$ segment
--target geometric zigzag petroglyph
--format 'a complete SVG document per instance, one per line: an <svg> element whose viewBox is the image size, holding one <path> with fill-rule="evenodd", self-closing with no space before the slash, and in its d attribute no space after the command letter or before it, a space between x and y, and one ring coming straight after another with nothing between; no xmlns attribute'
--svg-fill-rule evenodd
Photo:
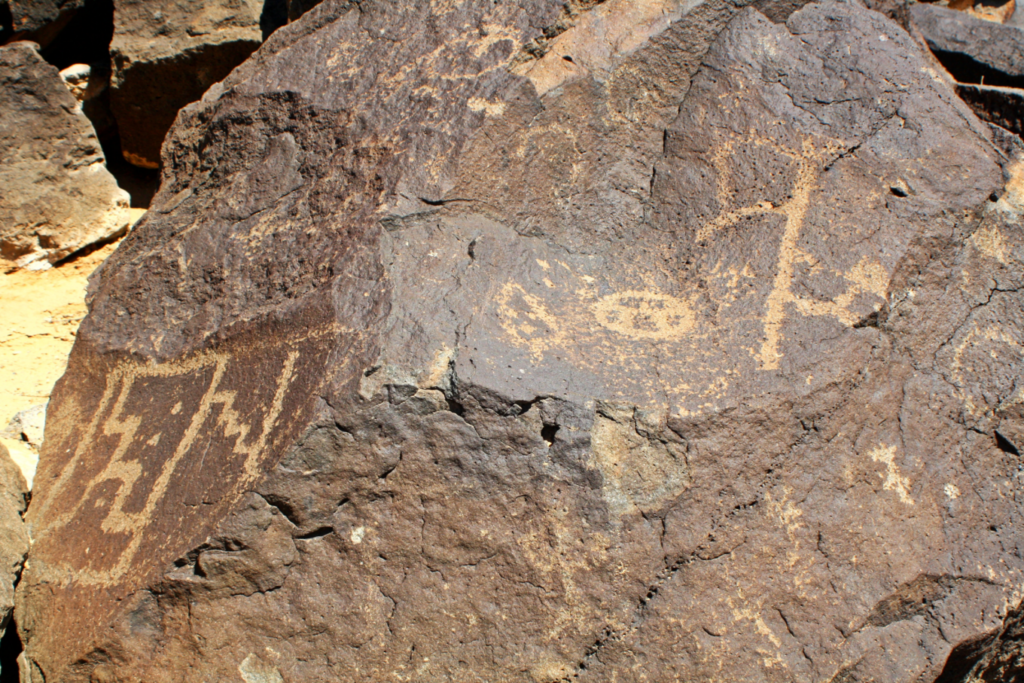
<svg viewBox="0 0 1024 683"><path fill-rule="evenodd" d="M222 407L215 428L221 430L225 439L235 437L233 452L246 457L237 487L249 486L258 477L259 457L266 447L268 438L279 417L299 353L295 348L287 353L276 379L273 399L262 419L257 438L249 440L253 427L234 408L237 391L220 389L220 384L233 359L232 354L214 351L202 352L183 361L154 364L126 360L107 374L104 394L70 461L54 484L47 502L56 500L85 458L90 455L96 439L102 437L117 437L118 443L106 466L77 496L77 504L44 524L49 532L68 525L98 486L107 482L118 482L117 494L108 504L107 514L101 524L102 531L112 534L127 534L130 538L113 567L104 570L74 569L73 580L79 584L107 585L118 581L127 573L143 539L147 524L158 504L166 494L176 468L189 451L215 406ZM131 414L127 402L134 386L139 380L189 375L213 366L210 382L171 457L164 462L142 509L136 512L125 511L124 506L142 472L141 463L124 458L134 442L142 418ZM50 579L62 583L72 578L64 572L52 570ZM41 520L46 514L45 505L39 512Z"/></svg>

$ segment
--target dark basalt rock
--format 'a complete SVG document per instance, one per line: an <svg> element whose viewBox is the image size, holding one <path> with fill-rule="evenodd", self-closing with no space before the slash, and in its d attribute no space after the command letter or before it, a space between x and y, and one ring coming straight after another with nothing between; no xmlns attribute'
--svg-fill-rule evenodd
<svg viewBox="0 0 1024 683"><path fill-rule="evenodd" d="M985 85L1019 87L1024 86L1024 31L1015 26L999 24L974 17L967 13L929 4L914 4L910 11L915 26L921 31L929 46L958 81L966 83L979 83L983 77Z"/></svg>
<svg viewBox="0 0 1024 683"><path fill-rule="evenodd" d="M44 62L32 43L18 42L0 48L0 188L0 256L20 266L28 266L54 263L85 247L123 234L129 226L129 198L106 169L102 150L92 125L54 67Z"/></svg>
<svg viewBox="0 0 1024 683"><path fill-rule="evenodd" d="M958 83L957 92L981 119L1019 135L1024 135L1024 122L1022 116L1024 95L1024 32L1016 26L999 24L974 17L966 13L928 4L914 4L910 13L916 29L920 30L931 50Z"/></svg>
<svg viewBox="0 0 1024 683"><path fill-rule="evenodd" d="M260 6L247 0L115 0L115 31L110 47L113 70L111 106L120 130L122 151L126 161L145 168L158 168L160 158L160 147L179 110L186 105L199 99L212 84L223 79L258 47L262 39L259 24Z"/></svg>
<svg viewBox="0 0 1024 683"><path fill-rule="evenodd" d="M999 146L900 26L853 4L810 4L779 24L726 2L466 2L327 2L274 34L257 54L179 116L164 148L164 181L150 212L92 281L90 311L53 397L29 520L35 542L19 590L17 615L34 681L329 680L664 681L925 681L978 664L1018 605L1022 574L1020 479L1024 169L1004 138Z"/></svg>

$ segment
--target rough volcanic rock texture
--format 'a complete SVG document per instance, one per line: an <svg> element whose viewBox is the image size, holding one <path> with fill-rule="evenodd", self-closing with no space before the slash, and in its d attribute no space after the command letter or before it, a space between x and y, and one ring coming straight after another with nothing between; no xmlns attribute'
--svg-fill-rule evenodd
<svg viewBox="0 0 1024 683"><path fill-rule="evenodd" d="M199 99L212 84L222 79L258 47L262 39L259 24L262 3L253 0L115 0L115 33L110 47L113 69L111 105L120 130L122 150L129 163L148 168L158 168L161 144L177 113L184 106Z"/></svg>
<svg viewBox="0 0 1024 683"><path fill-rule="evenodd" d="M30 519L35 545L19 591L18 619L36 681L88 680L789 681L931 681L948 668L950 655L999 632L1020 601L1022 278L1020 171L900 27L881 15L850 4L810 4L779 24L726 2L440 2L327 2L274 34L260 52L180 116L164 150L164 183L147 217L101 270L66 374L53 394Z"/></svg>
<svg viewBox="0 0 1024 683"><path fill-rule="evenodd" d="M124 232L129 225L128 196L106 169L103 153L92 126L55 68L43 61L32 43L18 42L0 49L0 223L0 255L21 264L55 262L84 247Z"/></svg>
<svg viewBox="0 0 1024 683"><path fill-rule="evenodd" d="M5 630L9 622L15 604L15 584L21 572L23 562L29 547L29 537L22 518L26 508L28 490L22 473L12 459L4 446L0 444L0 634Z"/></svg>

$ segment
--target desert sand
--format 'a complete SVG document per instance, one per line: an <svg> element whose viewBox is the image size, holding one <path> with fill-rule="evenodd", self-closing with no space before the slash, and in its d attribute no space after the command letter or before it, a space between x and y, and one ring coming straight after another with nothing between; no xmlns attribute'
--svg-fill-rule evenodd
<svg viewBox="0 0 1024 683"><path fill-rule="evenodd" d="M26 271L0 272L0 396L0 432L6 427L14 415L23 410L46 402L55 383L64 372L78 326L86 314L85 295L89 277L117 246L115 242L70 260L59 266L45 271ZM21 441L0 437L31 483L38 455L29 445ZM145 209L132 209L133 225L145 213Z"/></svg>

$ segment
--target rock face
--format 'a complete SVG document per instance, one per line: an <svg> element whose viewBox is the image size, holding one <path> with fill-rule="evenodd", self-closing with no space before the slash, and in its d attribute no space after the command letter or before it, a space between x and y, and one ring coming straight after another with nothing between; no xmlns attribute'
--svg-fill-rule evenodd
<svg viewBox="0 0 1024 683"><path fill-rule="evenodd" d="M164 182L148 215L101 270L66 373L54 392L29 520L35 544L19 589L18 620L35 681L123 680L928 681L979 665L1020 603L1022 388L1024 166L956 96L906 33L888 18L851 4L812 4L779 23L723 1L456 2L328 2L275 33L254 57L180 116L164 148Z"/></svg>
<svg viewBox="0 0 1024 683"><path fill-rule="evenodd" d="M6 629L14 608L15 583L22 569L23 562L29 547L29 539L22 517L26 507L27 486L20 470L10 457L5 447L0 444L0 634Z"/></svg>
<svg viewBox="0 0 1024 683"><path fill-rule="evenodd" d="M1024 116L1022 109L1024 98L1024 32L1016 26L1005 26L975 17L966 13L932 5L916 4L910 9L912 20L925 38L930 49L958 82L957 92L979 117L1019 135L1024 135Z"/></svg>
<svg viewBox="0 0 1024 683"><path fill-rule="evenodd" d="M120 130L122 150L128 162L147 168L158 168L161 144L180 108L199 99L212 84L222 79L253 52L261 43L259 20L262 3L251 0L115 0L115 35L110 46L113 69L111 105Z"/></svg>
<svg viewBox="0 0 1024 683"><path fill-rule="evenodd" d="M44 62L30 43L19 42L0 48L0 188L0 256L24 266L54 263L88 245L122 234L129 226L129 198L105 168L103 153L91 124L62 80L57 69Z"/></svg>
<svg viewBox="0 0 1024 683"><path fill-rule="evenodd" d="M976 18L966 13L930 4L915 4L910 9L912 20L922 32L929 46L952 71L959 81L976 82L982 75L990 85L1012 85L1004 81L1010 79L1024 80L1024 31L1014 26L1007 26Z"/></svg>

